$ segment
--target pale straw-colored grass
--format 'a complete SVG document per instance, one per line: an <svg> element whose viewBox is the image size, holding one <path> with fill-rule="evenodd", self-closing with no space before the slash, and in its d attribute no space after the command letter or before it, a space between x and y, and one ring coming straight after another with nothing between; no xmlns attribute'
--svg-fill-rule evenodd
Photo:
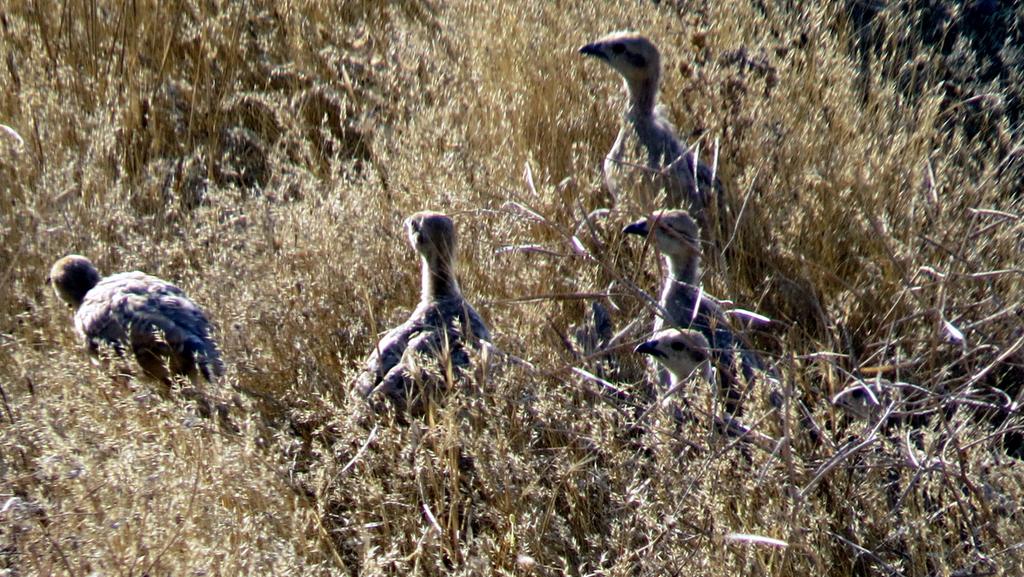
<svg viewBox="0 0 1024 577"><path fill-rule="evenodd" d="M937 82L944 57L915 37L896 9L883 11L866 66L841 1L795 6L748 2L425 2L195 3L0 3L0 121L24 141L0 133L0 571L8 575L462 574L467 575L1017 575L1023 570L1019 415L1022 345L1021 208L1017 184L1021 132L1008 117L984 116L983 131L970 124L980 101L958 102ZM761 385L743 418L773 449L720 436L710 425L711 389L695 385L681 394L698 419L677 421L670 410L650 410L644 362L628 352L648 323L618 336L611 365L582 357L573 335L598 297L620 330L651 305L660 274L651 248L622 241L620 227L639 216L611 208L599 167L617 132L620 87L611 70L576 54L578 46L621 27L642 30L660 44L665 68L662 101L681 134L716 164L741 215L726 260L705 274L705 290L772 319L753 339L782 375L783 410L772 411ZM106 273L139 268L177 283L209 311L230 370L210 391L232 402L236 434L196 415L190 402L159 399L144 382L90 364L73 335L70 315L42 282L51 262L69 252L87 255ZM461 288L493 328L496 345L533 365L480 362L457 390L408 427L372 414L350 389L377 334L407 316L418 295L416 259L402 238L401 219L423 208L451 213L459 229ZM855 418L837 404L857 397L877 400Z"/></svg>

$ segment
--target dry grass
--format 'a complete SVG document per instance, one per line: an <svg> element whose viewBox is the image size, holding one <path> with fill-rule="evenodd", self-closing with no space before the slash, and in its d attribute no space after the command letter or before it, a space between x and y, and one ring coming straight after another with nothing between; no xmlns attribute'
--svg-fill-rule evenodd
<svg viewBox="0 0 1024 577"><path fill-rule="evenodd" d="M845 3L729 3L381 2L64 2L54 6L5 0L0 1L0 120L25 140L0 132L0 463L1 571L6 575L396 574L649 575L1019 575L1024 570L1019 399L1024 374L1020 119L985 102L1018 103L1018 82L963 85L986 97L951 96L947 71L973 47L936 47L915 35L914 13L894 4L867 27L846 17ZM617 211L571 238L585 214L608 203L598 166L615 135L620 88L609 70L574 54L580 44L623 26L645 31L663 47L666 111L704 156L717 148L720 174L743 211L727 264L707 272L707 289L776 320L756 338L783 376L785 410L771 413L760 390L745 419L780 443L773 453L717 438L704 423L676 424L668 411L652 411L638 428L635 410L569 369L599 370L567 349L565 339L589 309L581 294L608 291L620 327L646 306L631 284L654 290L658 275L652 255L614 232L635 215ZM68 314L42 283L51 262L69 251L89 255L106 273L137 268L175 281L210 312L231 369L212 393L235 400L238 435L222 432L187 403L158 400L143 381L112 377L77 350ZM406 315L417 297L415 261L399 232L403 216L427 208L453 213L460 231L462 287L493 327L498 345L535 363L536 371L485 363L430 415L406 427L373 415L348 391L376 334ZM830 401L842 390L877 377L915 385L878 393L891 418L852 419ZM625 353L607 376L641 403L643 363ZM736 533L781 539L786 547L729 536ZM709 392L693 389L690 404L705 407ZM498 251L536 244L550 251Z"/></svg>

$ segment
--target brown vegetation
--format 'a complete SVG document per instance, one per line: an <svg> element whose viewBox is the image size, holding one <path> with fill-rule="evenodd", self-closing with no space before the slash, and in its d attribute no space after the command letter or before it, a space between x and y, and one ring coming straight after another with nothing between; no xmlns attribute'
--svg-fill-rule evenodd
<svg viewBox="0 0 1024 577"><path fill-rule="evenodd" d="M307 2L0 2L0 121L22 137L0 130L0 569L6 575L394 574L653 575L1018 575L1024 572L1020 401L1024 344L1022 250L1019 44L965 33L983 2L947 9L939 19L899 4L867 14L844 3L677 2ZM676 423L670 410L645 411L644 363L625 341L614 364L580 358L570 336L599 297L620 327L651 304L634 287L655 291L659 276L650 251L624 242L618 230L636 214L586 215L609 204L599 168L618 128L621 88L612 72L576 55L579 45L621 27L641 30L659 43L664 66L661 100L681 134L717 161L738 221L727 255L703 277L708 291L774 319L753 338L781 375L784 408L773 411L762 386L743 417L760 435L781 441L773 454L720 437L705 423ZM234 433L198 416L190 403L158 399L140 379L114 378L77 349L69 315L43 282L51 262L68 252L86 255L104 271L141 270L173 281L208 311L228 370L211 393L235 400ZM405 318L417 301L415 257L402 240L402 218L425 208L452 214L460 232L460 284L489 324L495 345L534 364L501 368L483 360L441 404L407 427L371 413L351 388L378 334ZM882 408L853 419L831 399L857 384L872 384ZM995 5L992 27L1019 36L1024 9ZM687 390L690 406L705 410L711 390ZM967 61L987 63L975 78Z"/></svg>

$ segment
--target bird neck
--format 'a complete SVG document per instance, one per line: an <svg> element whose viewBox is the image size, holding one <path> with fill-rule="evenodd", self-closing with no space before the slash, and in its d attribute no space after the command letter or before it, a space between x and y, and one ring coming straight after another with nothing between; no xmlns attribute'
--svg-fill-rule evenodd
<svg viewBox="0 0 1024 577"><path fill-rule="evenodd" d="M663 255L665 259L669 272L669 278L673 281L683 283L690 285L696 285L698 281L700 260L698 256Z"/></svg>
<svg viewBox="0 0 1024 577"><path fill-rule="evenodd" d="M670 378L670 388L676 388L685 381L685 378L677 374L676 372L670 370L668 371Z"/></svg>
<svg viewBox="0 0 1024 577"><path fill-rule="evenodd" d="M629 95L629 100L626 111L626 117L633 122L649 121L653 119L659 84L659 78L657 74L644 78L624 81Z"/></svg>
<svg viewBox="0 0 1024 577"><path fill-rule="evenodd" d="M460 290L450 262L437 258L431 260L424 255L421 259L421 302L432 302L460 295Z"/></svg>

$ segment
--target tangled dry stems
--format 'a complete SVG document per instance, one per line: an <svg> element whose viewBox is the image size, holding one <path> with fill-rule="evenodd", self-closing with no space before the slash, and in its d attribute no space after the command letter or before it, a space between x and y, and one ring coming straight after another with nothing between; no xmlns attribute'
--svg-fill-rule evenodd
<svg viewBox="0 0 1024 577"><path fill-rule="evenodd" d="M916 11L881 10L864 25L838 2L796 8L740 2L563 6L547 3L344 2L286 6L268 0L239 3L62 4L58 11L7 1L0 12L6 68L0 75L0 120L24 141L1 135L0 352L3 544L0 567L8 574L642 574L1014 575L1022 569L1020 511L1021 235L1018 84L993 82L984 98L949 89L975 45L938 48L913 33ZM710 389L694 387L678 400L706 417L678 423L670 409L652 411L641 361L581 346L591 299L611 309L617 331L650 306L659 275L649 248L623 243L617 232L633 215L609 210L598 167L615 134L619 86L607 71L574 58L579 44L625 26L657 38L667 64L663 101L670 116L703 156L717 150L719 174L742 209L727 257L703 279L708 290L773 319L755 338L780 373L784 407L773 411L759 387L746 424L772 441L767 450L713 433ZM144 383L93 366L76 350L67 315L41 282L52 259L68 252L87 254L107 272L140 268L184 287L215 318L230 374L210 392L237 404L237 435L196 416L190 403L158 400ZM369 346L416 303L416 262L401 239L401 218L425 207L450 212L460 228L462 288L489 321L502 348L533 362L533 368L480 361L474 374L407 428L372 413L348 393ZM620 349L640 338L645 322L617 336ZM949 22L964 23L970 14L952 11Z"/></svg>

